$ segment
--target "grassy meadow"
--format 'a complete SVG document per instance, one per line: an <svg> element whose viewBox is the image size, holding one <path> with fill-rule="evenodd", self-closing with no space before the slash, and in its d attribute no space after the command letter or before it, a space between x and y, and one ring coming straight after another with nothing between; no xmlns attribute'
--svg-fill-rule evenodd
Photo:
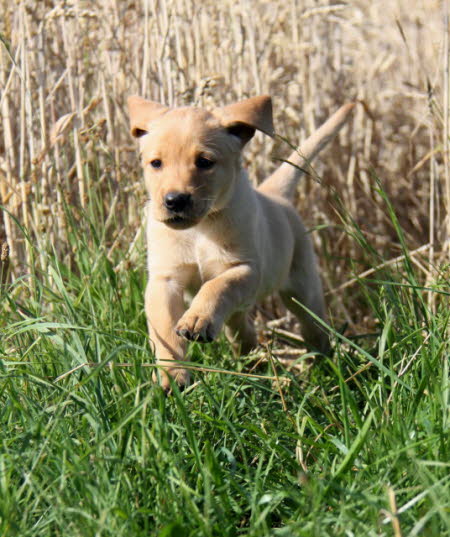
<svg viewBox="0 0 450 537"><path fill-rule="evenodd" d="M0 537L255 536L450 537L449 352L450 283L449 49L448 5L440 0L353 1L332 3L309 0L222 0L64 1L0 0ZM358 101L354 115L336 139L314 163L314 170L301 180L297 205L312 233L322 269L334 350L333 356L313 359L303 350L298 326L274 299L254 309L261 345L254 354L235 359L224 337L209 345L191 344L188 357L194 383L181 393L174 387L170 397L151 381L154 363L142 306L146 278L142 212L146 200L135 143L129 136L125 100L135 93L171 105L217 106L262 93L273 95L277 141L257 134L246 149L245 163L255 181L261 181L289 152L289 146L306 137L343 102Z"/></svg>

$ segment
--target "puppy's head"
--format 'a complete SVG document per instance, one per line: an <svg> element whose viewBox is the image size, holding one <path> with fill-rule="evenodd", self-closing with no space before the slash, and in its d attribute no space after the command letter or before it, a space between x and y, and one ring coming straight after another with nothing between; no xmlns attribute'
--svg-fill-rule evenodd
<svg viewBox="0 0 450 537"><path fill-rule="evenodd" d="M240 169L240 156L242 149L254 134L257 129L269 135L274 134L271 100L268 96L255 97L226 107L209 111L198 108L169 108L154 102L133 96L128 99L132 135L139 139L146 186L151 199L152 217L175 229L185 229L195 225L208 214L224 207L231 196L236 178Z"/></svg>

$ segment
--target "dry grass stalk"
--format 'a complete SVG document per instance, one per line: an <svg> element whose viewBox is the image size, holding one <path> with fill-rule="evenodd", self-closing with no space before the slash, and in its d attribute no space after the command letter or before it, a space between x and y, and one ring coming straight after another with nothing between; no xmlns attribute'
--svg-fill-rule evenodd
<svg viewBox="0 0 450 537"><path fill-rule="evenodd" d="M192 371L208 373L224 374L244 378L249 378L274 381L279 382L280 378L276 373L276 376L261 375L220 369L189 365L183 363L183 367ZM85 362L60 375L54 379L54 382L58 382L69 376L82 368L95 368L99 367L99 363ZM107 365L111 368L136 368L136 363L117 363L111 362ZM138 366L148 368L159 368L155 363L142 363ZM284 377L280 377L284 380Z"/></svg>
<svg viewBox="0 0 450 537"><path fill-rule="evenodd" d="M438 1L352 2L319 6L312 0L283 3L266 0L252 4L205 1L200 11L193 0L153 0L91 3L78 0L41 2L0 0L0 85L0 186L1 204L28 229L37 252L45 252L52 244L62 257L71 255L63 203L79 208L88 207L91 190L100 183L105 216L114 205L116 225L127 230L119 238L108 221L106 251L127 250L132 238L138 236L145 198L123 103L131 92L171 104L217 105L265 91L274 96L277 131L294 143L307 134L344 101L356 98L362 103L352 121L315 167L320 183L307 176L300 189L298 202L308 224L328 226L314 236L319 249L327 247L328 255L322 258L326 284L330 289L343 288L350 270L349 259L363 272L367 269L365 257L346 233L334 211L334 192L338 192L353 218L370 237L373 244L388 259L398 255L398 240L381 202L370 170L375 170L398 213L412 251L430 242L428 272L434 277L432 265L448 242L450 231L449 113L449 53L447 12ZM276 166L272 156L285 156L289 149L257 135L246 153L250 173L259 181ZM15 276L26 271L33 259L29 244L5 210L0 217L0 235L10 244ZM357 328L364 313L347 307L354 295L334 294L330 306L342 320ZM45 254L36 261L45 270ZM63 126L63 117L71 118L70 125ZM104 170L99 179L91 171ZM431 172L423 165L429 157Z"/></svg>
<svg viewBox="0 0 450 537"><path fill-rule="evenodd" d="M0 243L0 287L6 283L8 278L9 260L9 247L6 242Z"/></svg>
<svg viewBox="0 0 450 537"><path fill-rule="evenodd" d="M391 512L389 513L394 533L395 537L402 537L402 533L398 515L397 505L396 501L395 492L392 487L388 487L388 493L390 508Z"/></svg>

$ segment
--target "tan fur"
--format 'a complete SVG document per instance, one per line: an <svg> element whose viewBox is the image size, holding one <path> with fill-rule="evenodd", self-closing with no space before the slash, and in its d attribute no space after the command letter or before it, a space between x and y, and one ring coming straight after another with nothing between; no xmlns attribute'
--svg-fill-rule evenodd
<svg viewBox="0 0 450 537"><path fill-rule="evenodd" d="M147 231L149 279L145 296L146 312L150 335L161 370L161 382L166 389L170 386L169 374L181 385L189 382L189 372L173 362L185 359L187 340L209 341L215 339L226 322L228 335L237 349L246 354L257 344L256 334L246 312L255 302L273 292L279 292L287 307L295 313L302 323L305 341L316 349L325 352L328 348L328 336L296 301L300 302L321 318L325 319L323 295L310 238L290 201L302 171L300 167L317 153L336 133L346 120L353 106L349 103L340 109L288 159L296 166L285 163L256 190L252 187L241 164L241 150L257 129L273 136L271 97L261 96L211 111L195 108L181 108L171 109L138 97L130 97L128 102L131 122L131 133L139 139L146 186L150 197L147 209ZM178 203L180 194L190 199L186 206L173 210L174 194ZM194 291L194 297L187 311L184 302L186 290Z"/></svg>

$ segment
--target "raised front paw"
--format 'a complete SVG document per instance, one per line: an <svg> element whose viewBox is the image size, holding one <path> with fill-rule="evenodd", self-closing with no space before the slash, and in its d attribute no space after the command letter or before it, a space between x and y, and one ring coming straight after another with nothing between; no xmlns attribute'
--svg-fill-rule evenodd
<svg viewBox="0 0 450 537"><path fill-rule="evenodd" d="M202 342L210 342L214 340L220 330L220 326L216 326L214 322L210 318L192 313L188 310L182 317L176 325L175 330L178 335L188 340Z"/></svg>

